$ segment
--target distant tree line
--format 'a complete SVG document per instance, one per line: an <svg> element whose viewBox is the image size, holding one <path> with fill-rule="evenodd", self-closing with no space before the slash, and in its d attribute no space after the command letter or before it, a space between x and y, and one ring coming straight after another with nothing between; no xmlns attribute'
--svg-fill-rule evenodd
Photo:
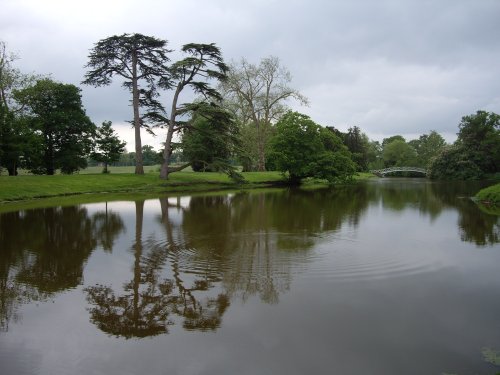
<svg viewBox="0 0 500 375"><path fill-rule="evenodd" d="M109 165L134 165L138 174L144 173L143 166L160 164L160 178L168 178L169 174L190 166L194 171L206 172L213 171L225 172L235 179L242 180L238 167L245 171L280 170L294 184L308 177L321 178L332 182L349 180L355 173L395 166L421 167L428 169L430 177L440 179L477 179L500 172L500 142L499 115L482 111L464 117L459 125L458 140L450 146L435 130L408 141L399 134L377 141L372 140L357 126L351 126L344 132L333 126L321 126L304 114L290 111L288 103L292 100L307 106L308 99L291 86L292 76L276 57L263 58L257 65L243 59L226 65L216 44L189 43L180 48L184 56L179 61L170 62L167 41L140 34L124 34L99 40L90 51L83 84L95 86L110 85L114 77L120 77L124 87L131 92L132 124L135 134L135 148L133 152L125 152L125 145L106 120L99 128L87 117L82 104L80 89L74 85L61 83L46 77L23 74L13 66L16 57L8 53L5 43L0 43L0 166L7 170L9 175L16 175L19 167L38 174L74 173L90 164L101 163L107 173ZM166 135L162 151L157 151L148 145L142 145L141 131L153 132L164 128ZM173 95L160 96L170 90ZM164 96L170 98L168 102L162 102Z"/></svg>

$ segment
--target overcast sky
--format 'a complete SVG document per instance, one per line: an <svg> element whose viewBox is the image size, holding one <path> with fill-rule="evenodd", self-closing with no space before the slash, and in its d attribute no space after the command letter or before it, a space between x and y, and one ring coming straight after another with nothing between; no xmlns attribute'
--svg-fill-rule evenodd
<svg viewBox="0 0 500 375"><path fill-rule="evenodd" d="M439 131L449 142L455 139L461 117L481 109L500 113L500 0L247 0L243 1L225 0L98 0L0 0L0 39L7 43L8 49L20 57L16 64L22 71L50 74L54 80L81 85L89 51L98 40L123 33L140 33L168 40L170 49L178 50L183 44L191 42L208 43L214 42L220 47L227 62L245 57L250 62L258 63L261 58L274 55L289 69L293 77L292 86L309 98L310 105L306 108L290 101L291 108L306 114L323 126L335 126L343 131L356 124L374 140L401 133L408 140L433 130ZM117 82L103 88L81 87L86 112L96 124L110 119L124 140L128 141L132 150L133 133L124 122L133 116L127 94ZM144 135L143 144L159 145L166 135L160 131L156 140Z"/></svg>

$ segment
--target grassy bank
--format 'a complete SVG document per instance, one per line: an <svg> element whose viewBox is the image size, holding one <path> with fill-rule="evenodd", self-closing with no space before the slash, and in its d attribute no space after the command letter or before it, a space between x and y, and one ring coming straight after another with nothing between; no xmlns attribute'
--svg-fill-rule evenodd
<svg viewBox="0 0 500 375"><path fill-rule="evenodd" d="M284 184L284 176L279 172L247 172L243 174L247 182L242 185L237 185L223 173L198 173L190 171L184 171L171 174L168 181L159 179L157 168L150 167L143 176L133 174L133 167L113 167L110 174L100 174L101 168L90 168L74 175L57 175L51 176L22 174L16 177L0 176L0 212L8 210L41 207L50 205L87 203L96 201L127 200L157 196L164 193L179 194L215 191L220 190L234 190L280 186ZM374 175L367 173L357 175L356 179L366 179ZM306 181L306 185L316 185L319 181Z"/></svg>
<svg viewBox="0 0 500 375"><path fill-rule="evenodd" d="M154 193L182 191L194 191L233 188L237 186L225 174L214 173L179 172L171 175L168 181L160 180L157 173L147 173L143 176L125 173L61 175L45 176L22 175L14 177L0 176L0 202L18 201L30 199L81 194L112 193ZM246 187L253 187L257 185L267 186L282 181L283 177L279 172L244 173L247 182Z"/></svg>
<svg viewBox="0 0 500 375"><path fill-rule="evenodd" d="M500 183L493 185L479 191L476 195L476 197L480 202L500 206Z"/></svg>

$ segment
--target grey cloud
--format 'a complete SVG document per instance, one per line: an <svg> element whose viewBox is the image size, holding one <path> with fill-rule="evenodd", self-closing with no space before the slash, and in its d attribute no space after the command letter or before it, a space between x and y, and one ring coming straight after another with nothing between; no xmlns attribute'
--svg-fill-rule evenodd
<svg viewBox="0 0 500 375"><path fill-rule="evenodd" d="M92 0L67 6L65 2L41 3L35 0L23 2L7 1L0 15L0 35L20 56L19 67L26 71L52 74L55 79L77 84L82 80L88 51L101 38L126 32L140 32L169 40L169 47L175 49L188 42L217 42L228 61L244 57L253 62L270 55L277 55L293 75L293 86L309 97L312 106L306 108L290 103L294 109L307 113L318 123L343 127L358 125L369 134L379 137L396 134L419 134L434 129L453 136L461 116L483 109L500 112L498 67L500 63L500 2L493 0L397 0L304 1L253 0L244 2L226 0L142 1L140 8L135 1L120 1L120 7L114 9L115 1L101 2ZM85 86L82 93L88 114L98 123L106 119L118 123L130 118L129 94L115 81L110 87L96 89Z"/></svg>

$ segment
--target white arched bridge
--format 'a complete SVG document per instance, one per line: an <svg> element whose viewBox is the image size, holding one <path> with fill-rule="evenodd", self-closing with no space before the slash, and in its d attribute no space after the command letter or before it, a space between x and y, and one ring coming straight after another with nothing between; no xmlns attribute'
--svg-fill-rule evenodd
<svg viewBox="0 0 500 375"><path fill-rule="evenodd" d="M424 175L427 176L427 170L423 168L413 167L388 167L390 168L386 168L377 170L371 170L370 172L378 176L383 177L387 174L395 173L400 172L406 172L419 173Z"/></svg>

